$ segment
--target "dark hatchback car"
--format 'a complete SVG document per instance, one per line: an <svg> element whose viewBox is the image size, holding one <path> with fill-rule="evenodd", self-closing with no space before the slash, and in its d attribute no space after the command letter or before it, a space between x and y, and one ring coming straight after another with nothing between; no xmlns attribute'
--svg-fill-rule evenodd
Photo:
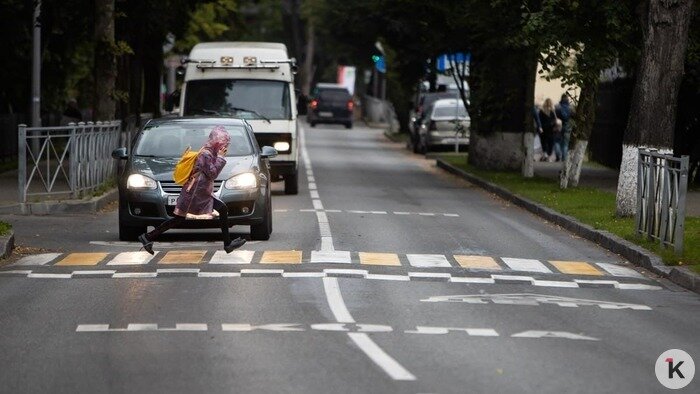
<svg viewBox="0 0 700 394"><path fill-rule="evenodd" d="M321 83L315 87L309 106L307 116L307 120L312 127L319 123L329 123L344 124L348 129L352 128L354 107L354 102L352 97L346 88L340 85Z"/></svg>
<svg viewBox="0 0 700 394"><path fill-rule="evenodd" d="M173 215L175 204L182 187L174 182L172 176L176 164L187 147L197 150L205 143L212 128L217 125L224 126L232 138L226 158L227 163L214 183L214 194L227 205L229 226L238 225L250 225L251 238L255 240L268 240L272 229L272 216L269 166L268 159L277 155L276 149L266 146L259 149L251 126L244 120L229 118L164 118L148 121L132 141L130 151L123 147L115 149L112 154L113 158L127 161L120 169L118 184L119 194L119 239L125 241L133 241L150 226L156 226ZM220 228L218 220L195 219L186 221L184 228Z"/></svg>

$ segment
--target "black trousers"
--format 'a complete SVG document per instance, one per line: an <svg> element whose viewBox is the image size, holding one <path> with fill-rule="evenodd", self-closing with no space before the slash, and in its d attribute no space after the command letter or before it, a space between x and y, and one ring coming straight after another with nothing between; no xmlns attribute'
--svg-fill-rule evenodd
<svg viewBox="0 0 700 394"><path fill-rule="evenodd" d="M217 198L212 196L213 202L213 208L219 212L219 219L223 236L224 247L231 243L229 231L227 209L226 204ZM149 242L153 242L162 234L170 229L179 227L187 220L186 217L175 215L174 217L167 220L162 223L152 231L146 234L146 237Z"/></svg>

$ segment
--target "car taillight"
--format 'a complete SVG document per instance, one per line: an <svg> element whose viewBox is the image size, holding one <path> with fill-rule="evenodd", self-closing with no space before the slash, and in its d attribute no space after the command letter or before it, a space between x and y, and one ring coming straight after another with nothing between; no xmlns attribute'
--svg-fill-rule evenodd
<svg viewBox="0 0 700 394"><path fill-rule="evenodd" d="M311 108L312 109L316 109L318 106L318 100L312 100L310 104Z"/></svg>
<svg viewBox="0 0 700 394"><path fill-rule="evenodd" d="M428 130L432 131L437 130L436 123L435 121L431 120L429 124L429 126Z"/></svg>
<svg viewBox="0 0 700 394"><path fill-rule="evenodd" d="M354 102L351 100L350 99L347 103L347 109L350 111L352 111L354 107Z"/></svg>

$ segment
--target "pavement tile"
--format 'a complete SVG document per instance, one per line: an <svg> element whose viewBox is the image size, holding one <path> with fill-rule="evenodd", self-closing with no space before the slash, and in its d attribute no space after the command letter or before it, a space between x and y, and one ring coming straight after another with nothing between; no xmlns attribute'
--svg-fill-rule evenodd
<svg viewBox="0 0 700 394"><path fill-rule="evenodd" d="M507 266L514 271L534 272L549 273L553 272L538 260L530 259L513 258L503 257L502 259Z"/></svg>
<svg viewBox="0 0 700 394"><path fill-rule="evenodd" d="M300 264L302 259L302 252L300 251L290 250L292 251L266 251L264 252L260 262L262 264Z"/></svg>
<svg viewBox="0 0 700 394"><path fill-rule="evenodd" d="M496 262L494 258L487 256L456 255L454 257L457 262L461 267L466 268L472 269L495 270L500 270L502 269L498 263Z"/></svg>
<svg viewBox="0 0 700 394"><path fill-rule="evenodd" d="M216 251L208 263L211 264L250 264L253 258L255 253L254 251L240 250L232 251L229 255L224 251L218 250L220 251Z"/></svg>
<svg viewBox="0 0 700 394"><path fill-rule="evenodd" d="M602 276L603 274L600 270L596 269L593 265L585 262L567 261L548 261L561 272L565 274L582 275Z"/></svg>
<svg viewBox="0 0 700 394"><path fill-rule="evenodd" d="M206 253L206 251L188 250L184 250L182 251L171 251L167 252L163 258L157 264L200 264L202 260Z"/></svg>
<svg viewBox="0 0 700 394"><path fill-rule="evenodd" d="M359 256L361 264L366 265L375 265L396 266L401 266L400 260L398 255L393 253L376 253L360 252Z"/></svg>
<svg viewBox="0 0 700 394"><path fill-rule="evenodd" d="M57 263L54 265L59 266L92 266L96 265L107 257L109 253L70 253Z"/></svg>
<svg viewBox="0 0 700 394"><path fill-rule="evenodd" d="M451 267L451 265L447 259L444 255L432 254L408 254L407 257L411 265L415 267L422 267L426 268L439 267Z"/></svg>

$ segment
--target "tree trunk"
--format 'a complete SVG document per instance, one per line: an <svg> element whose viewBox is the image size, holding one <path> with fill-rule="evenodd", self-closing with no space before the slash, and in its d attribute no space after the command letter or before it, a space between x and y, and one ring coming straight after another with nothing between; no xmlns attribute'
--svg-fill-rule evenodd
<svg viewBox="0 0 700 394"><path fill-rule="evenodd" d="M114 53L115 37L114 8L114 0L95 0L95 59L94 66L95 82L93 120L98 121L102 121L113 120L115 116L116 105L114 95L116 81L117 69L116 57Z"/></svg>
<svg viewBox="0 0 700 394"><path fill-rule="evenodd" d="M643 16L644 43L633 94L629 117L623 140L623 155L617 189L617 214L621 216L630 216L636 213L637 153L638 147L649 147L667 151L671 150L676 117L677 97L684 70L684 65L693 0L648 0Z"/></svg>
<svg viewBox="0 0 700 394"><path fill-rule="evenodd" d="M535 86L537 77L537 69L538 63L536 59L536 54L533 50L531 54L534 58L530 60L529 65L532 69L528 71L529 78L527 82L526 93L525 112L530 115L525 117L525 121L523 137L523 143L524 157L521 171L523 177L530 178L534 177L534 138L536 131L536 126L533 114L535 90Z"/></svg>
<svg viewBox="0 0 700 394"><path fill-rule="evenodd" d="M599 79L597 78L598 72L595 72L596 77L584 84L581 89L575 114L573 118L572 137L574 141L574 148L572 153L566 156L560 176L560 187L565 190L568 186L577 187L579 181L584 157L585 153L595 120L598 87Z"/></svg>
<svg viewBox="0 0 700 394"><path fill-rule="evenodd" d="M301 82L301 89L304 96L309 97L311 90L311 84L313 80L313 61L315 50L315 34L313 22L310 19L307 23L307 31L305 57L302 69Z"/></svg>

